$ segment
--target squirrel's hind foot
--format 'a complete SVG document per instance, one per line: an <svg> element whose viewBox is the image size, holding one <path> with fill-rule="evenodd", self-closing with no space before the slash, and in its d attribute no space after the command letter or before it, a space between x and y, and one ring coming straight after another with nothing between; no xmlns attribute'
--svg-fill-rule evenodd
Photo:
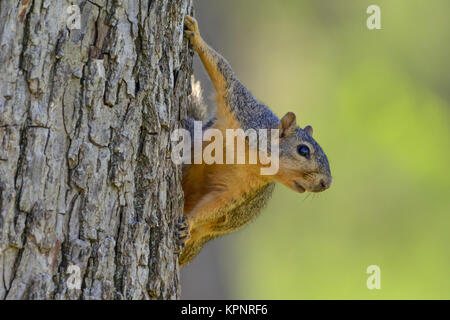
<svg viewBox="0 0 450 320"><path fill-rule="evenodd" d="M184 249L187 241L190 239L189 226L185 215L182 216L184 217L181 217L179 222L175 225L175 229L176 249L176 253L181 254L181 253Z"/></svg>
<svg viewBox="0 0 450 320"><path fill-rule="evenodd" d="M198 24L195 18L192 17L188 15L187 14L185 20L184 25L186 28L188 30L194 33L194 34L198 34L199 32Z"/></svg>

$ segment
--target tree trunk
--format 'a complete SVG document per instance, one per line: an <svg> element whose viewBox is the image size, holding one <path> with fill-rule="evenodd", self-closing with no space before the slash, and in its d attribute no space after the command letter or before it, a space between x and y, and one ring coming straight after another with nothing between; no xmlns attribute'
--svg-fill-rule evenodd
<svg viewBox="0 0 450 320"><path fill-rule="evenodd" d="M183 17L192 11L192 0L86 0L73 1L51 0L0 0L0 299L171 299L179 297L179 273L172 229L183 211L180 167L174 165L170 158L170 134L185 115L192 71L192 57L183 38Z"/></svg>

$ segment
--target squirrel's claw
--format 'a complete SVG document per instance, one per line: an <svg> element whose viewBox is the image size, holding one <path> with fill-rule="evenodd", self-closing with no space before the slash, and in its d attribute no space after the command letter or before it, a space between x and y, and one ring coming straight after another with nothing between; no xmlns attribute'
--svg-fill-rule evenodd
<svg viewBox="0 0 450 320"><path fill-rule="evenodd" d="M190 236L189 225L186 219L186 216L183 215L183 216L180 220L175 226L175 230L176 248L176 253L180 254L183 250L186 244L186 243L190 238Z"/></svg>
<svg viewBox="0 0 450 320"><path fill-rule="evenodd" d="M184 35L189 41L193 41L192 40L195 36L194 32L186 30L184 31Z"/></svg>

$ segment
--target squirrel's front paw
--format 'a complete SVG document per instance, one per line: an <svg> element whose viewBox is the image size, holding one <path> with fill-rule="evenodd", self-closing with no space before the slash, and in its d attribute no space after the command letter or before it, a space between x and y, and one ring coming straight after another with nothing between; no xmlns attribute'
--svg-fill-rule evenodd
<svg viewBox="0 0 450 320"><path fill-rule="evenodd" d="M175 226L175 233L176 245L177 245L176 249L176 253L180 254L183 250L185 247L186 243L190 238L190 234L189 225L188 223L185 215L183 215L183 216L180 220Z"/></svg>
<svg viewBox="0 0 450 320"><path fill-rule="evenodd" d="M184 35L195 48L197 40L198 38L199 40L200 36L198 25L196 19L190 16L186 16L186 17L184 24L185 28Z"/></svg>

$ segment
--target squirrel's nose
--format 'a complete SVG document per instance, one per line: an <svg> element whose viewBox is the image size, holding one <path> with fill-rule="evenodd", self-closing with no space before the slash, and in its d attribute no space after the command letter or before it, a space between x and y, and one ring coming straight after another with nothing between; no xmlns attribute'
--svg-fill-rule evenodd
<svg viewBox="0 0 450 320"><path fill-rule="evenodd" d="M321 191L325 190L329 188L331 184L331 179L321 179L320 182Z"/></svg>

